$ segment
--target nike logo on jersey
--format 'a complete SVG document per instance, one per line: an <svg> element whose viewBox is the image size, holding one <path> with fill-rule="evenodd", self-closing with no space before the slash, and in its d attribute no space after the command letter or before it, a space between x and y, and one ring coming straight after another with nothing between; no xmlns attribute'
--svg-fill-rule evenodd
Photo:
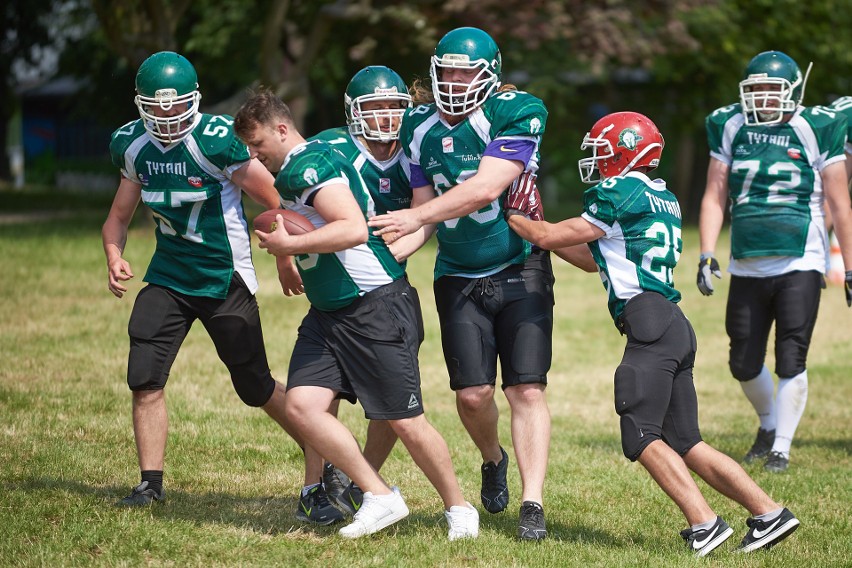
<svg viewBox="0 0 852 568"><path fill-rule="evenodd" d="M758 528L754 528L753 535L756 540L762 538L769 533L773 531L780 521L782 516L780 514L776 519L763 530L759 530Z"/></svg>
<svg viewBox="0 0 852 568"><path fill-rule="evenodd" d="M699 550L705 546L709 542L713 539L718 532L720 527L717 524L713 529L708 536L701 540L695 539L692 544L694 550Z"/></svg>
<svg viewBox="0 0 852 568"><path fill-rule="evenodd" d="M503 152L509 152L513 153L518 151L513 149L508 148L504 145L501 145L500 147L500 151Z"/></svg>

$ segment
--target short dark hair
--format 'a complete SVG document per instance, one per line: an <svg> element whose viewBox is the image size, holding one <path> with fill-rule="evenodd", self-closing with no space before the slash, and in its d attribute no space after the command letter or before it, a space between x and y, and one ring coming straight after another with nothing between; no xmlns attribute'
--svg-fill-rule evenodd
<svg viewBox="0 0 852 568"><path fill-rule="evenodd" d="M276 95L269 88L261 88L260 90L253 92L237 112L234 119L234 131L241 139L250 134L258 125L271 126L280 122L285 122L292 125L294 121L290 108Z"/></svg>

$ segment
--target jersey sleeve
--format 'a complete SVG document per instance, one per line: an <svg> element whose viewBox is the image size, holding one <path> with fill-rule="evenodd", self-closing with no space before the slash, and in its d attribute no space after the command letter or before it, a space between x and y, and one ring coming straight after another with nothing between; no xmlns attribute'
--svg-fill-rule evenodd
<svg viewBox="0 0 852 568"><path fill-rule="evenodd" d="M845 149L846 153L852 154L852 96L845 96L837 99L831 104L832 109L846 116L847 122L847 132Z"/></svg>
<svg viewBox="0 0 852 568"><path fill-rule="evenodd" d="M739 103L719 108L715 110L706 117L705 124L710 155L720 161L729 165L732 163L732 156L729 144L726 144L725 133L726 126L733 115L741 115Z"/></svg>
<svg viewBox="0 0 852 568"><path fill-rule="evenodd" d="M138 183L140 183L134 172L131 164L129 169L126 160L126 153L129 147L139 136L144 135L144 128L141 123L141 120L137 120L129 122L112 133L110 140L109 151L112 164L121 171L122 175Z"/></svg>
<svg viewBox="0 0 852 568"><path fill-rule="evenodd" d="M617 220L617 209L615 205L607 195L607 192L599 184L587 190L584 194L584 207L581 217L604 231L608 237L612 234L613 228Z"/></svg>
<svg viewBox="0 0 852 568"><path fill-rule="evenodd" d="M542 135L544 134L548 113L544 104L540 99L522 91L505 91L491 96L496 101L493 122L494 138L512 139L516 138L540 141Z"/></svg>
<svg viewBox="0 0 852 568"><path fill-rule="evenodd" d="M193 133L205 157L214 165L221 170L229 177L236 170L243 166L250 159L248 148L235 134L233 128L233 118L227 115L209 115L205 114Z"/></svg>
<svg viewBox="0 0 852 568"><path fill-rule="evenodd" d="M339 183L348 185L344 174L330 154L331 150L328 145L320 141L314 141L294 150L297 154L291 156L289 161L275 179L275 187L285 202L298 202L310 205L315 193L323 187L332 184Z"/></svg>
<svg viewBox="0 0 852 568"><path fill-rule="evenodd" d="M835 162L844 160L848 124L846 114L833 108L820 106L809 107L802 112L802 117L810 124L816 137L816 142L818 149L813 160L813 166L817 171L821 171L827 166Z"/></svg>
<svg viewBox="0 0 852 568"><path fill-rule="evenodd" d="M415 107L407 109L404 115L400 128L400 136L399 140L405 155L413 165L420 166L420 150L415 139L415 131L427 116L434 114L433 105L419 105Z"/></svg>

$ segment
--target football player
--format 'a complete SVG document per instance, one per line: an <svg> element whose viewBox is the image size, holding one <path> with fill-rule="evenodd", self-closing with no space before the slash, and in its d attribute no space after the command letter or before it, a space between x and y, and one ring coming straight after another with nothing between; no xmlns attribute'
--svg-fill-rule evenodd
<svg viewBox="0 0 852 568"><path fill-rule="evenodd" d="M804 411L808 393L807 355L817 316L829 245L824 220L824 200L829 204L846 266L852 266L852 219L844 159L847 123L842 113L823 106L801 107L806 80L795 61L780 51L761 52L747 64L740 86L740 102L714 110L705 120L711 157L699 221L701 254L697 279L698 289L706 296L714 292L711 276L722 277L715 251L726 208L730 206L731 220L730 286L725 321L730 343L729 368L760 419L755 442L743 458L746 463L765 459L764 469L775 473L787 471L793 437ZM771 371L764 365L770 329L775 322L775 373L778 377L777 396ZM852 304L847 275L846 302Z"/></svg>
<svg viewBox="0 0 852 568"><path fill-rule="evenodd" d="M486 510L496 514L508 507L508 456L498 440L498 411L494 400L498 357L502 368L502 387L511 408L511 430L522 486L518 537L537 541L547 536L542 501L550 438L550 418L545 391L550 364L553 309L553 279L548 252L534 248L510 230L502 214L502 195L511 184L534 185L539 163L539 145L546 126L547 110L540 99L501 83L502 62L498 46L488 33L476 28L466 27L451 30L437 44L430 68L431 92L415 83L415 100L423 103L406 112L400 137L411 165L414 201L423 204L373 217L369 224L390 241L418 230L424 225L437 223L438 250L434 285L445 359L461 420L483 458L481 500Z"/></svg>
<svg viewBox="0 0 852 568"><path fill-rule="evenodd" d="M195 69L184 56L169 51L152 54L141 64L136 77L136 104L141 118L124 125L112 134L110 149L113 164L121 170L121 181L101 233L107 262L109 290L119 299L128 291L124 283L135 275L124 255L129 225L140 200L152 210L157 244L143 281L149 284L138 293L128 327L130 342L127 382L132 392L134 429L142 482L117 504L124 506L146 505L164 499L163 472L168 422L164 391L175 356L194 321L200 320L216 346L219 357L228 368L236 392L245 404L262 408L285 429L283 404L285 388L273 379L267 361L255 293L258 285L251 257L250 240L243 209L241 189L266 208L278 207L279 199L272 176L255 160L251 160L246 146L234 136L231 116L202 114L199 109L200 97Z"/></svg>
<svg viewBox="0 0 852 568"><path fill-rule="evenodd" d="M262 248L275 255L296 255L296 261L311 308L300 326L290 362L285 408L286 416L304 439L344 472L363 492L363 501L350 524L339 530L342 537L355 538L381 530L407 516L409 511L400 493L390 488L367 461L348 429L329 410L336 397L359 401L370 420L386 420L443 499L450 540L478 536L478 512L462 496L446 442L424 417L417 355L424 333L418 297L382 238L369 234L365 220L376 206L354 164L325 140L306 141L296 129L288 106L267 90L253 95L236 114L235 131L270 171L278 172L275 184L286 206L308 218L317 229L301 235L288 235L282 224L272 233L258 232Z"/></svg>
<svg viewBox="0 0 852 568"><path fill-rule="evenodd" d="M591 151L591 156L579 160L582 181L597 184L585 192L583 215L554 224L527 219L538 199L533 188L514 188L509 192L505 214L511 227L524 238L546 250L588 243L608 295L608 306L617 329L628 338L623 357L614 377L615 409L619 415L623 454L632 461L638 461L682 511L690 527L680 534L696 556L706 556L731 536L733 529L709 507L688 470L692 470L716 490L742 504L753 516L746 521L749 528L738 549L744 552L772 546L793 532L800 523L790 511L769 498L734 460L702 441L698 423L697 399L693 381L693 368L697 344L693 328L678 306L681 295L674 287L673 272L682 250L680 205L663 180L648 178L648 173L658 166L665 141L653 121L637 112L617 112L601 118L586 135L580 149Z"/></svg>
<svg viewBox="0 0 852 568"><path fill-rule="evenodd" d="M845 148L846 154L846 169L848 178L852 180L852 96L845 96L836 99L831 103L830 108L835 111L845 115L847 119L847 139Z"/></svg>
<svg viewBox="0 0 852 568"><path fill-rule="evenodd" d="M345 90L344 103L346 126L323 131L307 140L322 140L344 155L357 170L372 198L375 212L379 214L411 206L410 165L400 149L399 132L404 111L412 105L406 84L396 72L386 66L367 66L353 76ZM325 465L323 478L326 491L339 507L353 515L361 505L363 492L330 463ZM363 455L378 472L398 439L386 420L370 420ZM332 414L337 414L337 400L332 404ZM398 249L402 241L397 241L393 246Z"/></svg>

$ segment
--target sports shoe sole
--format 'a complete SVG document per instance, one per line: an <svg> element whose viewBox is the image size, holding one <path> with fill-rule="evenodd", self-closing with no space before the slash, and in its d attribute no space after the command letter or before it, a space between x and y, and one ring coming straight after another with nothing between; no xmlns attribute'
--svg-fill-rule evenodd
<svg viewBox="0 0 852 568"><path fill-rule="evenodd" d="M796 518L791 518L779 528L760 539L756 540L745 547L740 548L738 552L749 552L761 548L770 548L790 535L799 527L800 521Z"/></svg>

